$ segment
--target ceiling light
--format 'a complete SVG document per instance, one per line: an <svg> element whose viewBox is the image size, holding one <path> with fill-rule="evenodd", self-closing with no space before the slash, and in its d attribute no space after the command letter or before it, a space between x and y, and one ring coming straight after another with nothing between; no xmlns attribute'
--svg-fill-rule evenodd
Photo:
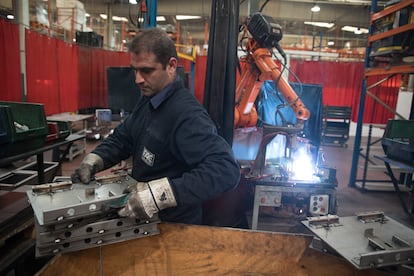
<svg viewBox="0 0 414 276"><path fill-rule="evenodd" d="M156 16L156 20L157 22L166 21L166 20L165 16Z"/></svg>
<svg viewBox="0 0 414 276"><path fill-rule="evenodd" d="M364 34L369 32L368 29L364 28L357 27L351 26L344 26L340 29L343 31L354 32L352 33L359 34Z"/></svg>
<svg viewBox="0 0 414 276"><path fill-rule="evenodd" d="M107 15L105 14L100 14L100 17L105 20L107 19Z"/></svg>
<svg viewBox="0 0 414 276"><path fill-rule="evenodd" d="M176 19L179 20L185 20L196 19L200 19L201 17L201 16L185 15L176 15Z"/></svg>
<svg viewBox="0 0 414 276"><path fill-rule="evenodd" d="M12 20L14 19L14 15L12 14L8 14L7 17L7 19Z"/></svg>
<svg viewBox="0 0 414 276"><path fill-rule="evenodd" d="M362 34L362 30L359 28L358 28L353 32L356 34Z"/></svg>
<svg viewBox="0 0 414 276"><path fill-rule="evenodd" d="M320 8L316 3L311 9L312 12L316 13L320 11Z"/></svg>
<svg viewBox="0 0 414 276"><path fill-rule="evenodd" d="M113 16L112 19L114 21L121 21L128 22L128 19L125 17Z"/></svg>
<svg viewBox="0 0 414 276"><path fill-rule="evenodd" d="M334 23L324 22L317 22L305 21L304 24L309 25L311 25L319 27L327 28L331 28L335 25Z"/></svg>
<svg viewBox="0 0 414 276"><path fill-rule="evenodd" d="M137 4L137 1L135 0L129 0L129 3L132 4Z"/></svg>
<svg viewBox="0 0 414 276"><path fill-rule="evenodd" d="M327 44L329 46L334 46L335 42L334 44L334 41L328 41Z"/></svg>

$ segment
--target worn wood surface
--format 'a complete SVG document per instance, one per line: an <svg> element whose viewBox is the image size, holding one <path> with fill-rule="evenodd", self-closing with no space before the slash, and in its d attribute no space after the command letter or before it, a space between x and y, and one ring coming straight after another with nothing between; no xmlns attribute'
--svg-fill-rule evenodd
<svg viewBox="0 0 414 276"><path fill-rule="evenodd" d="M309 248L312 237L302 235L265 232L227 228L161 223L159 227L162 234L104 246L100 248L95 248L59 255L52 259L38 274L43 276L70 275L201 275L334 275L376 275L371 271L359 271L346 261L340 258L324 254Z"/></svg>

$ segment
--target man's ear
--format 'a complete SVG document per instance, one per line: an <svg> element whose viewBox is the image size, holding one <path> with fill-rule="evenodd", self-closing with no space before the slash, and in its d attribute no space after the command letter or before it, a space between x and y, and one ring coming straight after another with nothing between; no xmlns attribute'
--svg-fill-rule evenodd
<svg viewBox="0 0 414 276"><path fill-rule="evenodd" d="M176 71L178 62L176 58L172 57L171 57L167 65L167 69L168 73L175 73Z"/></svg>

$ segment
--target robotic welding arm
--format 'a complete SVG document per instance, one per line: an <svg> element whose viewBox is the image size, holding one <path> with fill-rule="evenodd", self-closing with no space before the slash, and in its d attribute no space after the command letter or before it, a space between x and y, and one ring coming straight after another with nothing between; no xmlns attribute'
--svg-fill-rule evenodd
<svg viewBox="0 0 414 276"><path fill-rule="evenodd" d="M284 57L284 53L279 44L282 37L281 27L262 15L261 13L256 13L250 19L247 26L250 35L246 47L247 52L246 63L239 83L236 90L235 119L234 125L236 128L241 127L248 127L255 126L257 122L257 114L254 105L254 103L260 91L263 82L268 79L272 79L279 90L295 113L298 120L298 124L301 124L310 117L310 113L301 100L283 76L278 66L272 57L272 49L276 48Z"/></svg>

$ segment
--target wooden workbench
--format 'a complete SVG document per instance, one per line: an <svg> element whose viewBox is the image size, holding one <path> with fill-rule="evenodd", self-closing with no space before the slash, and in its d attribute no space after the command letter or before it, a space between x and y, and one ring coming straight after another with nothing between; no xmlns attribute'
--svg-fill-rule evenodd
<svg viewBox="0 0 414 276"><path fill-rule="evenodd" d="M161 234L153 236L60 255L53 258L38 274L43 276L68 275L201 275L334 275L383 275L376 271L370 270L358 270L345 260L308 248L313 237L310 236L225 228L161 223L159 226Z"/></svg>

